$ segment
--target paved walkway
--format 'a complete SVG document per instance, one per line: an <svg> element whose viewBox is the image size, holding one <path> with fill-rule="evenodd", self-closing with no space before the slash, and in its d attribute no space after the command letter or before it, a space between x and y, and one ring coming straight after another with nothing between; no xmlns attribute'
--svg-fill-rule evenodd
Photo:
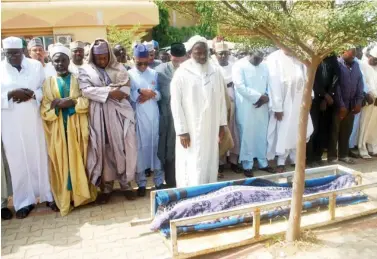
<svg viewBox="0 0 377 259"><path fill-rule="evenodd" d="M147 226L130 227L130 220L148 217L150 209L149 198L144 198L129 202L120 193L116 193L109 204L100 206L88 205L75 210L65 217L61 217L58 213L54 213L42 206L33 211L28 218L22 220L14 219L2 222L1 234L2 258L7 259L15 258L20 259L26 258L31 259L51 259L60 258L89 259L102 258L121 259L157 258L165 259L170 258L170 253L164 242L163 238L157 233L150 232ZM374 216L330 227L315 231L319 240L317 244L300 247L289 248L276 245L266 248L266 244L259 244L252 246L223 252L205 257L206 258L303 258L307 259L312 258L356 258L361 259L376 258L377 252L377 216ZM377 179L377 159L371 161L358 161L354 168L363 172L365 176ZM227 171L225 180L238 178L241 176ZM256 175L262 175L259 171Z"/></svg>

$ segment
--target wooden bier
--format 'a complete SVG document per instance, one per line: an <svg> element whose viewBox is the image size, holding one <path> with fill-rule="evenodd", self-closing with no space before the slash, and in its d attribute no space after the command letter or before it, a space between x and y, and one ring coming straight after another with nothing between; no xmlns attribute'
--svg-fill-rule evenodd
<svg viewBox="0 0 377 259"><path fill-rule="evenodd" d="M231 209L219 212L173 220L170 221L170 241L166 239L167 244L170 248L174 258L187 258L255 243L269 238L275 235L284 233L287 228L287 222L282 220L268 224L261 224L260 217L260 212L283 206L289 206L292 200L289 198L273 202L262 203L255 205L246 205ZM377 182L362 185L362 174L354 170L338 165L333 165L329 166L321 167L306 170L306 179L330 175L334 175L347 173L355 176L357 185L352 187L308 195L304 196L303 200L308 201L320 198L329 198L329 206L327 211L322 211L302 214L301 229L307 229L327 225L346 220L374 213L377 213L377 195L374 197L369 196L370 201L354 205L350 205L343 207L336 207L336 199L337 195L365 190L373 188L377 188ZM182 235L178 237L177 231L177 227L193 225L222 218L246 214L253 213L253 222L252 227L245 225L234 227L229 227L217 230L202 231ZM153 220L156 210L156 205L155 198L158 191L151 192L151 218L131 222L132 226L149 223ZM283 174L262 176L258 178L281 182L291 182L294 172L281 173Z"/></svg>

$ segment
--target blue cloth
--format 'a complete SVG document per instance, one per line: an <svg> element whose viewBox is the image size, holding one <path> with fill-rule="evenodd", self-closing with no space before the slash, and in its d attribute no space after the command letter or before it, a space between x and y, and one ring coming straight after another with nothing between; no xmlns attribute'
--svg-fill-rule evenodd
<svg viewBox="0 0 377 259"><path fill-rule="evenodd" d="M240 134L240 148L239 161L251 161L254 157L262 160L266 158L267 146L267 135L269 116L268 109L268 103L259 108L255 108L254 103L256 103L262 95L267 94L269 78L269 74L267 66L263 63L257 66L252 65L246 58L244 58L234 65L232 74L235 91L236 107L236 121Z"/></svg>
<svg viewBox="0 0 377 259"><path fill-rule="evenodd" d="M355 115L353 127L352 132L350 136L349 143L349 148L353 148L357 146L357 142L358 142L357 138L359 129L360 119L361 113L359 113ZM364 90L363 88L364 93L368 93L368 87L366 83L365 77L361 69L360 69L361 71L363 84L364 86ZM355 58L355 61L359 64L359 68L361 65L361 61L357 58Z"/></svg>
<svg viewBox="0 0 377 259"><path fill-rule="evenodd" d="M253 160L249 161L244 161L246 160L242 161L241 161L243 169L246 170L251 170L253 167L254 162ZM257 158L258 162L259 168L264 168L268 167L268 162L266 158L262 159Z"/></svg>
<svg viewBox="0 0 377 259"><path fill-rule="evenodd" d="M231 181L227 181L210 184L203 185L183 188L162 190L157 192L155 200L156 204L156 208L161 205L165 205L171 202L194 197L212 192L228 186L237 185L259 186L278 187L288 187L292 185L288 183L276 183L271 181L258 178L246 178L246 179ZM320 178L305 180L305 187L311 187L326 184L331 182L339 177L339 175L333 175Z"/></svg>
<svg viewBox="0 0 377 259"><path fill-rule="evenodd" d="M161 169L161 162L157 156L159 136L159 110L157 102L159 101L161 97L157 83L157 72L151 69L147 68L144 72L140 72L137 68L132 68L129 72L131 80L131 95L130 95L133 106L135 108L136 120L136 128L138 149L137 174L143 174L146 169L151 169L152 171ZM140 89L150 89L157 93L155 97L143 103L138 102L140 95L138 91ZM162 180L156 180L155 184L158 183ZM142 175L140 175L139 179L144 179ZM159 174L162 179L163 179L163 174ZM140 184L143 184L141 180Z"/></svg>
<svg viewBox="0 0 377 259"><path fill-rule="evenodd" d="M156 169L153 173L153 180L156 187L162 185L164 182L165 177L165 173L164 171L160 169ZM147 181L146 175L145 174L145 170L144 172L136 173L135 178L135 180L138 186L141 187L146 187Z"/></svg>
<svg viewBox="0 0 377 259"><path fill-rule="evenodd" d="M63 77L57 77L57 82L59 90L60 96L62 98L66 98L70 96L71 75L70 72L67 76ZM68 116L71 116L75 114L75 107L71 107L67 108L61 109L63 118L63 125L64 125L66 140L67 138L67 122ZM67 189L72 191L72 184L71 179L70 172L68 172ZM56 107L55 112L57 113L57 117L59 114L59 109L57 108Z"/></svg>
<svg viewBox="0 0 377 259"><path fill-rule="evenodd" d="M240 181L233 181L234 186L229 185L214 191L201 195L194 196L190 198L172 202L159 208L155 218L151 225L152 230L160 229L163 234L169 235L169 224L170 220L175 219L207 214L208 213L229 209L247 204L275 201L291 197L292 193L292 187L287 184L279 184L266 180L255 178L250 179L245 179L243 183ZM352 175L346 174L335 176L335 175L312 179L305 182L304 196L305 195L351 187L354 183L355 179ZM191 226L187 226L178 228L178 233L210 229L239 224L244 223L252 222L252 215L239 215L241 216L228 217ZM338 205L347 204L352 204L367 201L367 196L359 193L353 194L339 195L336 200ZM261 213L261 220L266 219L289 213L289 206ZM328 205L328 198L321 198L313 201L304 202L303 207L307 209L313 208L318 206L322 207ZM241 187L242 183L250 186L248 187ZM208 184L201 187L210 187ZM158 194L165 191L157 191ZM187 196L188 193L181 193ZM264 186L262 188L254 186Z"/></svg>
<svg viewBox="0 0 377 259"><path fill-rule="evenodd" d="M352 63L349 69L342 57L338 59L340 70L340 77L338 83L336 84L335 95L335 102L338 108L352 109L357 105L361 105L364 97L363 94L364 89L363 78L358 62L356 60Z"/></svg>
<svg viewBox="0 0 377 259"><path fill-rule="evenodd" d="M205 223L201 223L193 226L184 226L176 228L178 234L191 232L196 231L219 229L219 228L233 226L241 224L252 224L253 220L253 215L245 215L243 216L237 216L226 218L220 219L214 222ZM360 194L356 195L344 195L336 197L336 203L339 207L339 205L349 205L356 204L368 201L368 196ZM261 213L260 220L266 220L287 215L289 215L290 209L289 207L285 208L281 208L274 210L266 211ZM303 210L313 209L317 207L322 208L327 208L329 202L329 198L321 198L311 201L305 201L303 204ZM170 236L170 225L164 225L159 231L166 237Z"/></svg>
<svg viewBox="0 0 377 259"><path fill-rule="evenodd" d="M148 58L149 56L149 52L145 45L141 44L137 44L134 48L134 53L133 51L134 57L139 58Z"/></svg>

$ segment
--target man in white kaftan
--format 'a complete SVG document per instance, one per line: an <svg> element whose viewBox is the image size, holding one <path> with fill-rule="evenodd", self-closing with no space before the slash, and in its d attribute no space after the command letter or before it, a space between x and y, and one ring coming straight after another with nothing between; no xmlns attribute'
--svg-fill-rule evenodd
<svg viewBox="0 0 377 259"><path fill-rule="evenodd" d="M358 143L359 153L362 158L371 158L368 153L368 150L373 156L377 156L377 46L374 46L369 52L367 59L364 59L361 63L361 68L365 81L368 86L367 98L368 104L361 110L360 126L359 130Z"/></svg>
<svg viewBox="0 0 377 259"><path fill-rule="evenodd" d="M13 190L13 201L15 208L17 218L26 218L33 208L39 197L39 202L52 202L53 198L50 189L48 166L47 153L43 127L40 115L39 105L42 97L41 87L45 77L41 63L24 57L22 47L22 43L21 39L14 37L10 37L3 40L3 44L6 54L7 59L1 62L1 102L2 122L1 126L4 148L9 165Z"/></svg>
<svg viewBox="0 0 377 259"><path fill-rule="evenodd" d="M257 158L260 170L271 172L266 156L267 146L267 133L269 118L269 109L267 104L269 100L268 95L269 72L266 64L262 63L263 59L263 54L257 50L254 53L238 61L233 68L233 80L235 85L236 99L237 124L240 131L240 156L239 160L242 164L246 177L252 177L253 159Z"/></svg>
<svg viewBox="0 0 377 259"><path fill-rule="evenodd" d="M219 66L225 81L227 88L227 93L229 97L230 103L229 126L229 128L234 145L233 148L228 151L227 154L220 158L219 175L220 178L225 165L227 162L226 156L227 156L232 170L237 173L241 173L241 171L238 167L238 159L240 147L239 135L239 131L238 127L236 123L236 107L234 85L232 77L232 69L234 64L229 60L230 54L228 45L224 42L217 42L215 45L215 59L212 61Z"/></svg>
<svg viewBox="0 0 377 259"><path fill-rule="evenodd" d="M177 138L176 143L176 175L177 187L183 187L192 186L214 182L217 180L219 156L219 140L222 141L227 123L225 96L225 82L219 67L211 64L208 60L208 47L206 39L197 35L191 38L186 46L191 58L182 64L175 73L171 83L171 103L172 111Z"/></svg>
<svg viewBox="0 0 377 259"><path fill-rule="evenodd" d="M287 158L289 156L291 164L295 164L296 154L296 146L298 133L299 115L306 78L306 70L305 65L293 57L286 54L281 50L277 50L268 56L266 61L268 66L269 72L270 122L269 122L267 140L268 144L267 153L267 158L271 160L278 156L277 166L278 165L277 171L281 172L285 170L284 166ZM313 131L313 127L311 119L309 115L306 139L309 140Z"/></svg>
<svg viewBox="0 0 377 259"><path fill-rule="evenodd" d="M159 110L157 102L161 99L161 95L158 89L157 80L157 73L155 70L148 68L148 63L149 51L143 44L137 44L134 49L135 67L128 71L131 79L131 99L135 108L136 118L136 127L138 150L138 155L136 181L139 187L138 192L138 196L145 196L145 190L147 182L145 171L148 169L154 171L154 182L157 189L163 189L164 177L164 172L160 161L157 155L159 138Z"/></svg>

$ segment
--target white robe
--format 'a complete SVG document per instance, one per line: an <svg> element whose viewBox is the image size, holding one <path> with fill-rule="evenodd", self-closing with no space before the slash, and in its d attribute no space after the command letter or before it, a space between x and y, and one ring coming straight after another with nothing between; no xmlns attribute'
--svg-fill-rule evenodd
<svg viewBox="0 0 377 259"><path fill-rule="evenodd" d="M233 76L236 94L237 120L238 127L240 130L240 141L241 145L239 161L252 161L254 157L261 159L266 159L267 141L267 133L269 118L268 104L265 104L258 108L254 107L254 103L258 101L262 95L267 94L269 79L268 67L263 63L257 66L252 65L246 57L237 62L233 68Z"/></svg>
<svg viewBox="0 0 377 259"><path fill-rule="evenodd" d="M175 73L171 83L171 105L176 134L176 177L177 187L184 187L216 182L218 170L219 152L218 135L220 126L227 125L227 119L225 97L225 83L219 67L208 62L204 66L200 65L190 58L180 66ZM181 145L179 135L189 133L191 142L190 146L186 149Z"/></svg>
<svg viewBox="0 0 377 259"><path fill-rule="evenodd" d="M131 93L130 97L135 108L136 120L136 129L138 144L138 150L137 173L143 173L146 169L157 170L161 169L161 163L157 155L159 136L159 110L157 102L162 98L157 85L157 73L155 70L148 68L145 72L141 72L136 68L134 68L128 71L131 81ZM151 89L157 94L154 98L142 103L138 102L139 95L138 90L143 88L146 89Z"/></svg>
<svg viewBox="0 0 377 259"><path fill-rule="evenodd" d="M360 126L358 134L358 142L359 152L361 156L368 156L368 151L374 154L377 154L377 106L372 104L364 107L361 112L360 122ZM371 94L375 102L377 97L377 66L373 66L369 65L367 60L362 61L360 66L364 76L366 85L368 86L368 93Z"/></svg>
<svg viewBox="0 0 377 259"><path fill-rule="evenodd" d="M13 193L13 202L16 210L31 204L35 204L39 196L40 202L49 201L54 201L50 189L47 154L44 132L40 115L39 103L42 98L42 93L41 89L45 76L43 68L40 62L26 58L22 61L22 68L20 72L5 60L1 62L1 101L2 115L1 119L2 139L9 166L12 181ZM8 92L17 88L29 88L35 92L36 98L19 104L14 103L12 99L8 101L7 96Z"/></svg>
<svg viewBox="0 0 377 259"><path fill-rule="evenodd" d="M51 62L47 63L46 63L44 67L43 67L45 75L45 79L46 78L53 76L56 76L57 74L56 70L55 69Z"/></svg>
<svg viewBox="0 0 377 259"><path fill-rule="evenodd" d="M269 85L270 109L270 119L268 129L268 135L267 140L268 144L267 153L267 157L270 161L277 155L282 156L296 149L296 146L298 134L299 116L303 93L306 81L306 66L294 58L284 54L282 50L278 50L269 55L266 60L269 70L270 81ZM309 114L306 139L308 140L313 132L313 127L311 118ZM282 121L277 121L274 115L275 112L283 112L283 117Z"/></svg>
<svg viewBox="0 0 377 259"><path fill-rule="evenodd" d="M79 68L82 68L84 64L80 65L77 65L75 64L71 61L69 65L68 69L70 72L78 77L79 75Z"/></svg>

